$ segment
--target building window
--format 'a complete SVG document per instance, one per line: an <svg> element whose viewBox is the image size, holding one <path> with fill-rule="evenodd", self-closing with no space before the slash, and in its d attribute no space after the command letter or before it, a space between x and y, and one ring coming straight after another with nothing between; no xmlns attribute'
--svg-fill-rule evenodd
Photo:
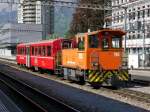
<svg viewBox="0 0 150 112"><path fill-rule="evenodd" d="M147 12L147 16L150 17L150 7L148 7Z"/></svg>
<svg viewBox="0 0 150 112"><path fill-rule="evenodd" d="M131 39L131 35L129 35L129 39Z"/></svg>
<svg viewBox="0 0 150 112"><path fill-rule="evenodd" d="M135 10L136 9L133 9L133 15L132 13L133 16L134 21L136 16Z"/></svg>
<svg viewBox="0 0 150 112"><path fill-rule="evenodd" d="M140 34L138 34L137 36L138 40L140 38Z"/></svg>
<svg viewBox="0 0 150 112"><path fill-rule="evenodd" d="M144 19L145 15L145 10L142 10L141 13L141 14Z"/></svg>
<svg viewBox="0 0 150 112"><path fill-rule="evenodd" d="M135 39L136 38L134 34L132 37L132 39Z"/></svg>
<svg viewBox="0 0 150 112"><path fill-rule="evenodd" d="M140 8L138 8L139 11L137 12L138 20L140 17Z"/></svg>

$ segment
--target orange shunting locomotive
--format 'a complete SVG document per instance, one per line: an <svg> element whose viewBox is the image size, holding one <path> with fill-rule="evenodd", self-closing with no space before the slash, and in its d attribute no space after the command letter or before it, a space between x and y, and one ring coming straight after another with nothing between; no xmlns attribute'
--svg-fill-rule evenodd
<svg viewBox="0 0 150 112"><path fill-rule="evenodd" d="M110 85L117 85L121 83L119 82L125 82L129 80L129 76L127 70L123 65L124 65L123 60L123 55L124 51L122 47L122 41L123 37L125 34L125 32L118 30L107 29L103 29L103 30L96 31L94 32L77 34L75 38L76 46L75 48L63 49L62 52L62 66L64 74L64 78L66 79L79 81L81 82L88 81L92 86L104 84L104 83Z"/></svg>

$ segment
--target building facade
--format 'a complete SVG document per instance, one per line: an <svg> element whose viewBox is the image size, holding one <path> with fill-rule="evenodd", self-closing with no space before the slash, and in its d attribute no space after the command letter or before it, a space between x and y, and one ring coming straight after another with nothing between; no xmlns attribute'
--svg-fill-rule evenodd
<svg viewBox="0 0 150 112"><path fill-rule="evenodd" d="M128 52L129 57L133 57L133 56L137 57L138 61L138 67L142 66L142 67L146 66L150 66L150 26L150 0L112 0L112 6L117 8L113 8L112 13L112 23L111 27L116 28L122 29L126 30L127 33L123 42L123 45L126 49L127 54ZM130 65L134 64L135 60L134 62L133 59L129 58L129 63L131 63ZM138 56L135 56L136 55Z"/></svg>
<svg viewBox="0 0 150 112"><path fill-rule="evenodd" d="M42 40L42 25L34 24L17 24L8 23L4 24L0 24L0 56L10 56L15 55L16 51L16 46L18 43L27 42L39 41Z"/></svg>
<svg viewBox="0 0 150 112"><path fill-rule="evenodd" d="M43 39L45 39L44 37L45 37L50 34L53 34L54 32L54 7L52 6L48 6L45 1L33 0L20 0L21 5L20 3L18 6L18 23L31 24L41 24L43 25Z"/></svg>
<svg viewBox="0 0 150 112"><path fill-rule="evenodd" d="M142 53L143 51L143 47L145 47L145 53L149 53L150 51L150 0L112 0L112 6L119 6L119 5L123 7L127 7L126 22L126 28L127 34L126 39L127 39L126 43L127 51L129 54L132 53ZM118 28L125 29L125 9L121 8L118 11L118 8L114 8L112 12L112 27L114 28Z"/></svg>

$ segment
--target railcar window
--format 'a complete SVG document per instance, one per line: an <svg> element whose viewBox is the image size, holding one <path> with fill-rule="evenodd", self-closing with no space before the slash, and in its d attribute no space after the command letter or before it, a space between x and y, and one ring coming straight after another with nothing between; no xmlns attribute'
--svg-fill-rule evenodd
<svg viewBox="0 0 150 112"><path fill-rule="evenodd" d="M62 45L63 50L64 49L71 48L72 44L70 41L64 41Z"/></svg>
<svg viewBox="0 0 150 112"><path fill-rule="evenodd" d="M102 45L103 49L108 49L109 47L109 42L108 38L103 38L102 43L103 47Z"/></svg>
<svg viewBox="0 0 150 112"><path fill-rule="evenodd" d="M21 54L23 54L23 48L21 48Z"/></svg>
<svg viewBox="0 0 150 112"><path fill-rule="evenodd" d="M120 48L121 46L121 38L117 36L113 36L112 39L112 48Z"/></svg>
<svg viewBox="0 0 150 112"><path fill-rule="evenodd" d="M51 46L47 46L47 56L51 56Z"/></svg>
<svg viewBox="0 0 150 112"><path fill-rule="evenodd" d="M24 47L24 54L26 54L26 47Z"/></svg>
<svg viewBox="0 0 150 112"><path fill-rule="evenodd" d="M20 50L21 49L17 48L17 54L20 54Z"/></svg>
<svg viewBox="0 0 150 112"><path fill-rule="evenodd" d="M89 40L89 48L98 48L99 44L98 35L89 35L88 42Z"/></svg>
<svg viewBox="0 0 150 112"><path fill-rule="evenodd" d="M24 53L24 48L22 48L22 56Z"/></svg>
<svg viewBox="0 0 150 112"><path fill-rule="evenodd" d="M85 43L84 40L85 42L84 38L80 39L82 38L78 38L78 49L80 50L84 50L85 49L84 44Z"/></svg>
<svg viewBox="0 0 150 112"><path fill-rule="evenodd" d="M35 47L35 56L37 56L37 47Z"/></svg>
<svg viewBox="0 0 150 112"><path fill-rule="evenodd" d="M24 48L22 48L22 56L24 53Z"/></svg>
<svg viewBox="0 0 150 112"><path fill-rule="evenodd" d="M46 56L46 50L44 45L42 48L42 56Z"/></svg>
<svg viewBox="0 0 150 112"><path fill-rule="evenodd" d="M34 47L32 47L32 55L34 55Z"/></svg>
<svg viewBox="0 0 150 112"><path fill-rule="evenodd" d="M22 54L22 48L20 48L20 54Z"/></svg>
<svg viewBox="0 0 150 112"><path fill-rule="evenodd" d="M41 47L38 47L38 55L41 55Z"/></svg>

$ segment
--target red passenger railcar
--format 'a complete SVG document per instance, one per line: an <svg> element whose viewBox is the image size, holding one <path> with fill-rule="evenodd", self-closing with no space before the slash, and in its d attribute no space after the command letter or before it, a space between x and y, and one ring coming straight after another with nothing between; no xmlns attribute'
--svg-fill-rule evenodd
<svg viewBox="0 0 150 112"><path fill-rule="evenodd" d="M24 44L19 44L17 47L17 54L16 58L18 65L22 65L25 66L26 64L26 45Z"/></svg>
<svg viewBox="0 0 150 112"><path fill-rule="evenodd" d="M36 70L42 69L55 70L56 64L57 66L58 59L56 59L56 58L60 51L61 52L62 47L66 47L65 44L65 42L68 42L64 39L52 39L54 40L49 40L37 42L29 43L19 44L17 47L17 63L20 65L24 65L29 68L34 68ZM68 45L67 43L66 46L67 44Z"/></svg>

